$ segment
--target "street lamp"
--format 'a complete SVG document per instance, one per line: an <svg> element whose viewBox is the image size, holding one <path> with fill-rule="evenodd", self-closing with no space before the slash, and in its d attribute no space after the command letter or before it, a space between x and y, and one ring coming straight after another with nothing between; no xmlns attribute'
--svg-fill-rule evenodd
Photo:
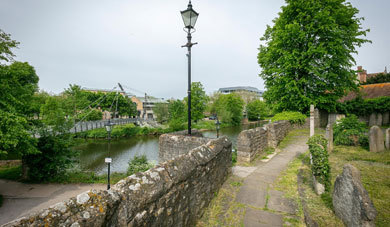
<svg viewBox="0 0 390 227"><path fill-rule="evenodd" d="M112 129L114 125L114 123L111 123L110 120L110 118L107 123L105 125L106 130L108 134L108 157L105 158L105 163L107 163L108 167L107 184L107 190L111 189L110 188L110 163L112 162L112 158L110 156L110 151L111 133Z"/></svg>
<svg viewBox="0 0 390 227"><path fill-rule="evenodd" d="M218 118L216 115L216 124L215 122L217 133L217 138L219 138L220 123Z"/></svg>
<svg viewBox="0 0 390 227"><path fill-rule="evenodd" d="M187 44L182 46L183 47L187 47L188 53L187 52L188 64L188 134L191 135L191 47L198 43L192 43L191 41L192 37L191 33L195 32L195 28L194 27L197 20L199 14L194 10L193 11L192 5L190 0L188 6L187 10L181 11L181 15L185 26L184 30L187 34L187 40L188 40ZM193 29L193 31L190 30Z"/></svg>

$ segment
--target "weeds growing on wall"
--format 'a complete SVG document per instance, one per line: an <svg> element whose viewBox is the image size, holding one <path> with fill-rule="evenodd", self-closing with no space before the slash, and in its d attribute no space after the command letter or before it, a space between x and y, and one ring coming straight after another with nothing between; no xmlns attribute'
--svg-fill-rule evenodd
<svg viewBox="0 0 390 227"><path fill-rule="evenodd" d="M355 146L360 145L363 147L368 147L368 136L365 134L367 131L365 123L359 121L359 119L354 115L350 115L338 121L334 126L334 143L337 145L342 145Z"/></svg>
<svg viewBox="0 0 390 227"><path fill-rule="evenodd" d="M274 116L271 120L272 120L272 122L283 120L288 120L290 123L295 124L304 124L306 119L306 115L303 114L299 112L285 111L280 113L279 113Z"/></svg>
<svg viewBox="0 0 390 227"><path fill-rule="evenodd" d="M154 166L152 163L148 162L147 157L144 155L140 156L134 156L132 160L129 161L129 166L127 171L127 175L131 175L140 172L144 172L148 170Z"/></svg>
<svg viewBox="0 0 390 227"><path fill-rule="evenodd" d="M330 167L328 159L327 145L327 141L324 137L323 135L315 135L311 137L310 138L307 143L309 146L309 150L312 156L312 162L311 169L313 174L319 182L325 186L325 190L326 192L330 192L331 181L330 180Z"/></svg>

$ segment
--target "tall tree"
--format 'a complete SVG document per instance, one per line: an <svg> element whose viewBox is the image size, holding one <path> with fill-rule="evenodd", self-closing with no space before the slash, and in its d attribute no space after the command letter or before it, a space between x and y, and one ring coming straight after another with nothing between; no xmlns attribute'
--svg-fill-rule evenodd
<svg viewBox="0 0 390 227"><path fill-rule="evenodd" d="M1 61L8 62L12 61L15 56L12 51L12 50L10 49L15 48L18 46L19 42L16 41L11 39L10 35L6 33L2 30L0 28L0 65L4 64Z"/></svg>
<svg viewBox="0 0 390 227"><path fill-rule="evenodd" d="M191 85L191 119L196 122L201 119L204 118L204 112L206 109L209 98L204 90L204 89L203 85L199 82L192 82ZM187 102L187 98L185 98L186 104L188 106Z"/></svg>
<svg viewBox="0 0 390 227"><path fill-rule="evenodd" d="M355 71L351 69L355 62L352 54L357 53L356 47L370 41L363 38L369 30L363 30L360 23L364 18L357 17L358 10L344 0L286 0L287 5L282 7L282 11L274 21L274 27L268 26L262 39L265 43L259 47L258 62L262 70L260 76L264 79L267 90L265 96L267 101L277 106L278 110L293 110L306 112L310 104L314 104L324 109L331 111L335 109L336 101L349 91L357 88Z"/></svg>
<svg viewBox="0 0 390 227"><path fill-rule="evenodd" d="M10 65L0 65L0 155L6 155L11 153L17 157L29 153L37 153L37 150L35 146L36 140L29 134L30 127L27 120L27 115L30 111L30 104L35 91L37 90L37 84L39 79L35 72L34 68L27 63L15 62Z"/></svg>

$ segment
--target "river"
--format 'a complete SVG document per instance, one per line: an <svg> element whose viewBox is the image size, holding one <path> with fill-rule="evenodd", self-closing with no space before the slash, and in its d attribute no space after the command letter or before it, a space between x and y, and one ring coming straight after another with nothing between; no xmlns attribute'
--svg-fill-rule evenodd
<svg viewBox="0 0 390 227"><path fill-rule="evenodd" d="M126 172L129 160L133 158L136 155L146 155L149 161L152 161L158 164L158 153L159 149L158 144L159 140L159 136L138 136L136 137L112 140L110 146L110 153L108 153L108 144L106 140L89 140L85 143L84 143L74 148L80 152L80 168L85 171L92 171L98 174L106 173L107 169L107 165L103 162L105 157L111 156L112 160L111 167L111 172ZM232 142L235 148L238 134L243 130L260 126L260 122L255 124L242 125L234 127L224 128L220 129L220 136L227 136ZM206 131L202 133L204 137L216 138L216 131Z"/></svg>

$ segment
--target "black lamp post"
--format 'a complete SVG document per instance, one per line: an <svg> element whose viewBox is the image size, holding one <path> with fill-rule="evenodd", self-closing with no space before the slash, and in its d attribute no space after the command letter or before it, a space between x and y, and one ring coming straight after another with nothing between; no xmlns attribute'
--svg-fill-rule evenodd
<svg viewBox="0 0 390 227"><path fill-rule="evenodd" d="M105 158L105 163L107 163L108 167L107 184L107 190L111 189L110 188L110 163L112 162L112 158L110 156L110 151L111 133L112 129L114 125L115 124L111 123L110 118L107 123L105 125L106 130L108 134L108 157Z"/></svg>
<svg viewBox="0 0 390 227"><path fill-rule="evenodd" d="M217 134L217 138L219 138L220 123L218 119L218 117L216 117L216 124L215 122Z"/></svg>
<svg viewBox="0 0 390 227"><path fill-rule="evenodd" d="M188 40L187 44L182 46L183 47L187 47L188 53L187 52L188 62L188 134L191 135L191 47L198 43L192 43L191 41L192 37L191 32L192 34L195 30L194 26L197 20L199 14L194 10L192 9L192 5L190 0L188 6L187 10L181 11L181 15L185 26L184 30L187 34L187 40ZM190 30L193 29L193 31Z"/></svg>

